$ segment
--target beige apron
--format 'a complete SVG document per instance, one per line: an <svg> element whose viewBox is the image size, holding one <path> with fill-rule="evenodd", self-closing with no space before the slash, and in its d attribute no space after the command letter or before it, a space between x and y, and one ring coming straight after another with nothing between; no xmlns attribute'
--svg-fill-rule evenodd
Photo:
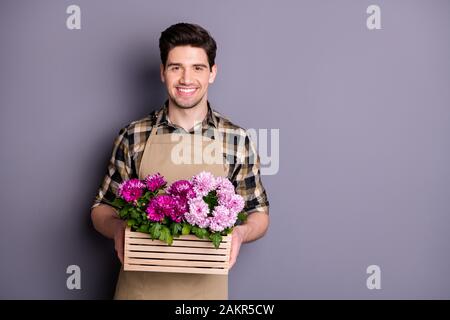
<svg viewBox="0 0 450 320"><path fill-rule="evenodd" d="M126 271L121 268L116 288L114 299L139 299L190 300L206 300L211 299L224 300L228 299L228 275L195 274L154 272ZM158 172L165 177L169 186L173 181L181 179L189 179L194 175L202 171L208 171L217 176L228 176L225 164L214 163L210 164L200 163L198 155L206 148L217 147L222 151L222 146L216 141L200 135L184 134L174 134L183 139L174 141L172 134L157 134L155 127L151 133L146 143L139 170L139 178L143 179L148 175ZM191 164L175 163L171 159L173 148L179 149L184 146L184 150L190 150Z"/></svg>

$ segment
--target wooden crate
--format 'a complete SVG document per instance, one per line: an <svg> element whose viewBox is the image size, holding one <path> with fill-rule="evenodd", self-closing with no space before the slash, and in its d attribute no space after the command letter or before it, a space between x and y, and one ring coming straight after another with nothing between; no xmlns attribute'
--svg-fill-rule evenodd
<svg viewBox="0 0 450 320"><path fill-rule="evenodd" d="M124 271L146 271L207 274L228 274L231 245L231 234L223 237L222 242L217 250L210 241L197 238L195 235L183 235L178 238L174 238L173 243L171 246L160 240L152 240L150 234L132 231L128 226L125 231L124 266Z"/></svg>

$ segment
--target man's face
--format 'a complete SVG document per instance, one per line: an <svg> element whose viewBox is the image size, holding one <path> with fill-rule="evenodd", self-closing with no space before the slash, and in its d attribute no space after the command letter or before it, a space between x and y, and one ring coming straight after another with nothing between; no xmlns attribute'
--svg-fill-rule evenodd
<svg viewBox="0 0 450 320"><path fill-rule="evenodd" d="M204 49L187 46L177 46L169 51L168 57L165 68L161 64L161 80L165 83L169 97L172 103L181 108L188 109L196 106L203 102L206 103L208 85L214 82L217 71L216 64L210 69L207 55Z"/></svg>

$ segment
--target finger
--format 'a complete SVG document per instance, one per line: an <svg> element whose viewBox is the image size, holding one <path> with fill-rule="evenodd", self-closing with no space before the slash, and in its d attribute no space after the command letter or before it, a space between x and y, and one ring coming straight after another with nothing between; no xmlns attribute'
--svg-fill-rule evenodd
<svg viewBox="0 0 450 320"><path fill-rule="evenodd" d="M119 239L116 243L115 249L117 253L117 255L121 263L123 264L124 256L124 249L123 244L122 244Z"/></svg>
<svg viewBox="0 0 450 320"><path fill-rule="evenodd" d="M231 258L230 262L229 263L229 269L231 269L235 263L235 259Z"/></svg>
<svg viewBox="0 0 450 320"><path fill-rule="evenodd" d="M124 254L124 252L122 251L117 251L118 257L121 263L123 264Z"/></svg>
<svg viewBox="0 0 450 320"><path fill-rule="evenodd" d="M235 246L233 249L232 247L232 252L230 254L229 268L231 269L235 263L237 258L237 254L239 250Z"/></svg>

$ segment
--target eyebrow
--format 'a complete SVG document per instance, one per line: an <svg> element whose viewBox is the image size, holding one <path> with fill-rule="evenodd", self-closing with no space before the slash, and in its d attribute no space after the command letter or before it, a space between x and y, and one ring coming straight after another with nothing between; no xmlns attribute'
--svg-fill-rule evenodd
<svg viewBox="0 0 450 320"><path fill-rule="evenodd" d="M166 67L175 66L181 66L181 64L179 63L170 63L166 65L168 66Z"/></svg>
<svg viewBox="0 0 450 320"><path fill-rule="evenodd" d="M181 66L183 65L180 63L171 63L167 64L167 67L176 66L182 67ZM192 66L197 67L201 67L208 68L208 66L204 64L195 64Z"/></svg>

